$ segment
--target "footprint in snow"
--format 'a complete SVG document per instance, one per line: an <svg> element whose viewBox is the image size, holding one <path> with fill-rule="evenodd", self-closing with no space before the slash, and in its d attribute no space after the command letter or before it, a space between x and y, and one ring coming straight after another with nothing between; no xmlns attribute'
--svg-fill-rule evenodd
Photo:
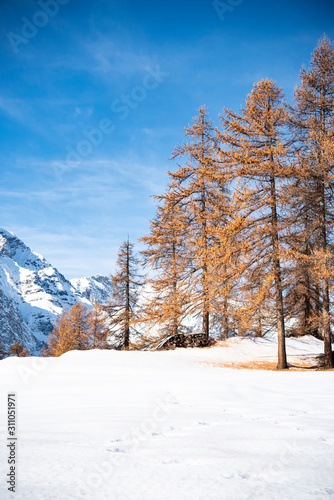
<svg viewBox="0 0 334 500"><path fill-rule="evenodd" d="M233 479L235 476L235 474L231 474L229 475L223 475L222 477L225 479Z"/></svg>
<svg viewBox="0 0 334 500"><path fill-rule="evenodd" d="M115 453L125 453L125 450L122 450L118 448L115 448L111 449L107 449L107 451Z"/></svg>

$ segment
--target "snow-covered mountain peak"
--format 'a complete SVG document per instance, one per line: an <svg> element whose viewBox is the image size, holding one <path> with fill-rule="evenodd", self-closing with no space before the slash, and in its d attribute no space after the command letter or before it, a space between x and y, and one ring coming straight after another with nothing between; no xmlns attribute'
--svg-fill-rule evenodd
<svg viewBox="0 0 334 500"><path fill-rule="evenodd" d="M47 340L56 317L65 309L69 308L79 301L91 307L91 302L72 286L68 280L42 256L32 250L26 245L15 234L0 228L0 329L2 342L7 346L11 345L14 341L19 340L32 352L36 352Z"/></svg>
<svg viewBox="0 0 334 500"><path fill-rule="evenodd" d="M12 250L10 247L10 245L8 239L3 236L0 228L0 254L5 255L6 255L11 258L12 258Z"/></svg>
<svg viewBox="0 0 334 500"><path fill-rule="evenodd" d="M41 269L51 266L44 257L30 249L28 246L13 233L9 231L0 228L0 250L1 254L5 255L13 259L18 265L32 270Z"/></svg>
<svg viewBox="0 0 334 500"><path fill-rule="evenodd" d="M98 302L99 303L105 305L109 304L110 300L111 300L112 286L110 278L108 276L97 275L75 279L70 280L72 285L81 295L87 299L92 303Z"/></svg>

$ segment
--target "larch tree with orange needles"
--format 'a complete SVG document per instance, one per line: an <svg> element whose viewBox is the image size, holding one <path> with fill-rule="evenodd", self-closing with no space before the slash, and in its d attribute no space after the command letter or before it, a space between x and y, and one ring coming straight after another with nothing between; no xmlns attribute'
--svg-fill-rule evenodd
<svg viewBox="0 0 334 500"><path fill-rule="evenodd" d="M282 273L282 246L280 238L283 227L282 215L279 211L281 200L281 180L287 176L288 147L285 138L285 132L287 120L287 112L282 91L274 81L263 80L256 84L247 98L245 107L237 114L227 109L222 117L223 130L220 134L221 140L230 147L221 153L222 159L234 167L234 175L242 184L240 199L241 212L244 219L241 242L245 244L244 256L249 260L246 268L249 279L256 272L256 268L268 268L270 272L258 293L259 297L274 285L276 323L278 338L278 370L287 368L285 341L285 328Z"/></svg>
<svg viewBox="0 0 334 500"><path fill-rule="evenodd" d="M184 331L183 321L187 315L190 302L188 286L189 268L189 261L185 242L188 228L188 220L186 212L181 203L172 203L163 197L155 197L160 200L155 218L151 222L149 235L140 239L147 247L142 252L145 266L150 270L151 275L146 282L149 286L143 306L143 321L156 327L164 336L175 335Z"/></svg>
<svg viewBox="0 0 334 500"><path fill-rule="evenodd" d="M330 286L334 277L333 268L333 237L334 215L333 207L334 169L334 46L327 37L322 37L312 56L309 69L303 68L300 75L300 82L295 90L293 115L292 119L301 155L303 155L306 167L303 172L304 184L308 197L313 200L313 213L311 219L315 229L312 235L314 244L310 255L303 255L300 251L300 259L306 261L316 279L321 285L321 291L322 327L324 340L325 368L333 368L334 364L332 346L330 299Z"/></svg>
<svg viewBox="0 0 334 500"><path fill-rule="evenodd" d="M202 316L203 332L209 342L210 318L214 310L214 301L218 292L223 290L217 280L219 269L222 274L225 239L223 233L228 202L226 184L217 160L217 149L215 141L215 131L211 122L208 118L206 108L202 107L190 127L186 128L186 141L181 145L176 147L170 158L179 162L184 160L183 164L178 164L178 169L174 172L169 172L171 181L165 197L169 204L181 204L186 211L188 220L187 232L185 238L185 243L187 259L192 264L189 268L189 288L191 295L191 307L188 311Z"/></svg>
<svg viewBox="0 0 334 500"><path fill-rule="evenodd" d="M130 345L130 332L137 333L136 326L139 320L138 314L136 308L138 297L138 288L142 283L141 277L138 272L138 267L139 261L134 252L134 246L128 239L121 244L118 255L116 272L111 277L111 282L113 286L112 298L109 305L103 307L108 316L108 322L111 334L114 338L118 348L129 349Z"/></svg>
<svg viewBox="0 0 334 500"><path fill-rule="evenodd" d="M67 311L63 311L61 315L56 320L53 330L50 335L48 341L48 353L52 356L59 356L71 350L82 350L89 349L91 346L90 326L88 321L89 315L88 307L80 303L77 303Z"/></svg>

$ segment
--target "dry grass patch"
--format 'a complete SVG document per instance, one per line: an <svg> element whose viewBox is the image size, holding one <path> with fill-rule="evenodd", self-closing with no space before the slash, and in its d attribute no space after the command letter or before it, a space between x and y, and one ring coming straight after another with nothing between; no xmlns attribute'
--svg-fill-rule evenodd
<svg viewBox="0 0 334 500"><path fill-rule="evenodd" d="M205 363L203 364L224 368L229 368L241 370L243 369L252 370L262 370L277 371L277 360L254 360L256 361L242 362L213 362ZM313 371L322 370L321 361L319 356L313 355L315 356L292 356L288 359L288 363L289 371Z"/></svg>

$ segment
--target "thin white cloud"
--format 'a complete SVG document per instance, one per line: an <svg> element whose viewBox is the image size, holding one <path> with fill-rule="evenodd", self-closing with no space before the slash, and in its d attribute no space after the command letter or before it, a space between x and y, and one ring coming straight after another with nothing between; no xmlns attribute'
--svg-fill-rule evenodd
<svg viewBox="0 0 334 500"><path fill-rule="evenodd" d="M0 110L6 115L13 119L22 123L25 123L25 118L29 112L29 109L27 103L21 99L0 96Z"/></svg>

